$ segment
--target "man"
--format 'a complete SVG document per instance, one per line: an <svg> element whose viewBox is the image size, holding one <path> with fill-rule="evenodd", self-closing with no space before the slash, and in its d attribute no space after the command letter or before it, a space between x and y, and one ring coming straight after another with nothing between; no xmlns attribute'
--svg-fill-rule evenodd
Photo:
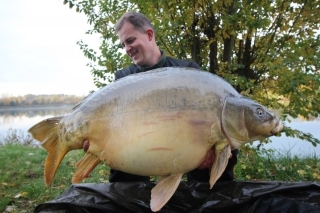
<svg viewBox="0 0 320 213"><path fill-rule="evenodd" d="M159 49L156 43L154 28L146 16L140 13L134 12L128 12L121 17L116 24L115 29L121 43L125 50L127 55L130 57L134 64L124 69L120 70L115 73L115 78L116 80L131 74L143 72L162 67L192 67L200 69L199 65L192 61L175 59L170 57L167 57L164 51ZM214 153L211 149L207 155L203 163L196 169L187 174L188 180L205 181L209 181L210 168L213 162L212 161ZM150 181L150 177L134 175L111 169L111 173L109 178L109 182L125 182L146 181ZM227 168L218 181L230 181L234 179L233 168L237 161L237 156L238 150L234 150L228 164Z"/></svg>

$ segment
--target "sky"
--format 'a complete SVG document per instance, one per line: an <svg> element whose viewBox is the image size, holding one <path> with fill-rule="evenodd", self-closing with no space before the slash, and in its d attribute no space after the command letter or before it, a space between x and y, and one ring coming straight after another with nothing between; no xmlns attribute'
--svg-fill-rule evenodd
<svg viewBox="0 0 320 213"><path fill-rule="evenodd" d="M4 96L17 96L29 94L53 94L86 95L92 90L96 90L90 70L86 65L89 61L83 54L76 42L82 40L92 48L97 49L99 45L99 37L96 35L88 35L84 33L91 28L87 23L87 19L84 14L75 12L75 8L71 9L60 0L0 0L1 4L0 11L0 98Z"/></svg>

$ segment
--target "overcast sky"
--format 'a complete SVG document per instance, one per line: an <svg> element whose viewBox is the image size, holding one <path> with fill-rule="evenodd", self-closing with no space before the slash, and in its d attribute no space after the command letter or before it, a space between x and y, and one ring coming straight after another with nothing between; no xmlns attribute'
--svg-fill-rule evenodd
<svg viewBox="0 0 320 213"><path fill-rule="evenodd" d="M85 15L81 13L76 13L75 9L71 9L60 0L0 0L1 4L0 11L0 96L7 95L13 96L29 94L64 94L87 95L90 90L96 90L90 70L86 65L89 61L83 54L76 42L82 39L85 42L96 48L98 45L99 41L97 36L87 35L84 33L90 28L87 23L87 19Z"/></svg>

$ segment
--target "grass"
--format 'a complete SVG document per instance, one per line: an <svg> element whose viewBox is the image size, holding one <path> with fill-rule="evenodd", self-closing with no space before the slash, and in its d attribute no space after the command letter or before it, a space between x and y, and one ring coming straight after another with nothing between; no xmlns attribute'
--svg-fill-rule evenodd
<svg viewBox="0 0 320 213"><path fill-rule="evenodd" d="M62 162L52 183L49 187L45 186L43 176L43 164L47 154L45 150L40 147L33 146L28 137L18 137L16 132L12 131L9 139L0 139L0 143L5 141L5 145L0 145L0 212L9 213L7 212L15 213L32 212L37 205L51 200L55 198L68 188L70 187L72 175L75 170L74 165L84 154L82 150L73 151L68 153ZM309 156L293 156L288 153L278 153L273 150L260 149L244 146L239 154L238 163L235 168L235 174L236 180L252 180L303 181L320 181L320 157L315 155ZM108 182L109 169L105 164L100 164L91 174L91 176L82 182Z"/></svg>
<svg viewBox="0 0 320 213"><path fill-rule="evenodd" d="M234 170L235 174L237 180L256 180L263 181L261 180L276 181L320 181L320 156L315 154L311 155L307 155L301 156L291 154L287 151L277 151L270 149L263 149L265 148L258 149L254 147L247 146L243 146L239 155L238 162Z"/></svg>
<svg viewBox="0 0 320 213"><path fill-rule="evenodd" d="M15 138L26 139L23 141L14 140L11 143L7 136L5 140L0 138L0 167L0 212L7 213L26 213L33 212L33 209L39 204L51 200L55 198L68 188L70 187L72 175L75 170L75 164L85 153L81 150L77 150L70 152L66 155L57 171L56 175L52 183L49 187L45 186L43 175L44 163L47 153L43 148L32 145L28 137L20 137L12 135L18 133L13 131L9 134L11 139ZM105 164L100 164L95 168L90 177L85 179L83 182L108 182L109 169Z"/></svg>

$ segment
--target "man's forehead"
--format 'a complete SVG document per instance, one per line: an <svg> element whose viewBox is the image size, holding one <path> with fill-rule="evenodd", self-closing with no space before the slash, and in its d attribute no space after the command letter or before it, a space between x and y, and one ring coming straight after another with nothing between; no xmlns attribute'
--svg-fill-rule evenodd
<svg viewBox="0 0 320 213"><path fill-rule="evenodd" d="M119 33L117 33L120 40L124 40L129 37L133 36L137 33L138 33L140 32L136 29L134 27L131 23L127 22L126 22L118 32Z"/></svg>

